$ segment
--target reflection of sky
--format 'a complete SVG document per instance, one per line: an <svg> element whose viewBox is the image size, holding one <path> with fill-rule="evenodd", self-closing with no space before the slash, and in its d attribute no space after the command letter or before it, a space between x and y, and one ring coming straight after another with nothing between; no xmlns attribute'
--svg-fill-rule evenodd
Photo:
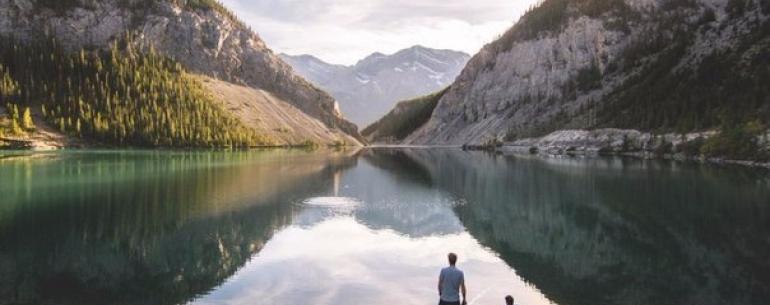
<svg viewBox="0 0 770 305"><path fill-rule="evenodd" d="M498 257L483 247L467 233L413 238L398 233L392 230L372 230L349 216L336 216L309 227L291 226L276 234L256 257L218 289L192 304L375 304L431 304L436 302L436 283L438 270L445 264L444 254L451 251L458 253L460 257L459 267L465 270L471 304L498 304L506 294L513 294L521 304L550 304L535 288L526 284Z"/></svg>
<svg viewBox="0 0 770 305"><path fill-rule="evenodd" d="M330 190L328 196L311 198L300 204L304 210L294 218L294 225L309 226L329 218L344 215L354 215L357 221L373 229L390 229L414 237L459 233L464 230L462 224L455 215L452 209L457 200L437 189L406 179L399 178L384 170L375 167L365 162L360 162L358 166L344 173L336 183L336 189Z"/></svg>
<svg viewBox="0 0 770 305"><path fill-rule="evenodd" d="M415 181L395 176L390 172L375 167L366 162L360 162L357 167L345 173L341 179L339 195L355 198L364 204L354 212L358 221L374 229L391 229L413 237L418 237L439 234L459 233L463 231L463 226L457 218L451 208L456 200L444 192Z"/></svg>
<svg viewBox="0 0 770 305"><path fill-rule="evenodd" d="M262 250L234 276L223 285L194 304L400 304L430 304L437 302L436 283L438 271L445 265L445 253L454 252L460 254L460 267L465 270L472 304L499 304L507 294L515 295L519 304L546 304L550 303L536 289L527 285L494 253L480 245L464 228L452 209L456 199L418 180L403 179L365 162L359 162L357 166L335 177L334 188L325 194L299 202L300 212L293 217L293 225L275 234Z"/></svg>

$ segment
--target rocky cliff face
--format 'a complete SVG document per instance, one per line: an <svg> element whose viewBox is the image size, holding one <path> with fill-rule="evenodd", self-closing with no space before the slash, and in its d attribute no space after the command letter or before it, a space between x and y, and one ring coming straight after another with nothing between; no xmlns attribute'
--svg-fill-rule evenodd
<svg viewBox="0 0 770 305"><path fill-rule="evenodd" d="M363 128L384 115L399 101L417 97L443 89L453 82L467 62L470 56L461 52L432 49L420 46L415 46L389 55L375 53L359 61L355 66L345 66L328 64L317 58L307 55L298 56L280 55L301 75L332 94L340 102L341 110L345 116Z"/></svg>
<svg viewBox="0 0 770 305"><path fill-rule="evenodd" d="M683 130L702 130L718 125L720 116L746 117L767 114L769 101L762 82L768 79L769 14L770 6L766 1L740 0L584 0L578 1L548 0L524 16L514 27L497 41L486 46L474 56L448 92L440 101L429 122L405 140L406 144L480 144L494 140L507 140L544 135L558 129L614 127L648 130L664 128Z"/></svg>
<svg viewBox="0 0 770 305"><path fill-rule="evenodd" d="M177 60L190 70L226 81L268 91L296 107L306 114L322 122L331 129L338 129L359 139L356 125L343 119L333 98L293 73L291 68L277 57L256 34L223 9L192 6L183 1L106 0L102 1L74 0L51 4L47 1L19 0L0 0L0 36L11 37L23 40L39 39L48 35L55 37L65 47L72 50L83 48L102 48L119 39L129 31L136 33L138 44L146 48L151 46L164 54Z"/></svg>

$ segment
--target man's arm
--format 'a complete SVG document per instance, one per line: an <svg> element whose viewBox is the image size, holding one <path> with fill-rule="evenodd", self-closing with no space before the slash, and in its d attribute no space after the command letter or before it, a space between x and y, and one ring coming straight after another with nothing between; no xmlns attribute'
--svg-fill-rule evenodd
<svg viewBox="0 0 770 305"><path fill-rule="evenodd" d="M440 297L442 294L442 289L443 275L443 271L440 275L438 282L438 291Z"/></svg>
<svg viewBox="0 0 770 305"><path fill-rule="evenodd" d="M463 301L462 304L467 304L466 288L464 278L464 276L461 283L461 287L462 297Z"/></svg>

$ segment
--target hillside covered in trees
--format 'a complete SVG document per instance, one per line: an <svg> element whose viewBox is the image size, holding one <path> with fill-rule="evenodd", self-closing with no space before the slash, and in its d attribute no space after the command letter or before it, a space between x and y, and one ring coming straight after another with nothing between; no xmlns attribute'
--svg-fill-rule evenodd
<svg viewBox="0 0 770 305"><path fill-rule="evenodd" d="M56 1L41 0L37 1L0 1L0 36L2 40L2 72L5 82L0 115L0 132L12 138L37 136L40 131L65 133L71 138L82 138L88 143L124 146L159 147L237 147L271 145L305 145L309 143L325 145L361 145L361 138L356 127L342 117L333 98L293 73L292 69L280 60L254 32L219 2L214 0L106 0L102 1L76 0ZM215 90L232 85L255 93L247 95L223 94ZM23 126L27 108L33 123L45 123L34 129ZM221 86L210 86L206 83L221 82Z"/></svg>
<svg viewBox="0 0 770 305"><path fill-rule="evenodd" d="M448 87L438 92L432 94L406 101L399 102L392 111L376 122L367 127L362 131L362 135L370 142L375 143L397 143L405 139L408 135L412 133L428 121L439 100L446 92Z"/></svg>
<svg viewBox="0 0 770 305"><path fill-rule="evenodd" d="M180 64L151 50L145 54L132 47L131 38L128 34L120 46L116 43L109 51L82 51L72 54L66 53L52 41L31 46L18 43L4 44L0 49L0 71L3 80L0 86L0 101L8 110L11 122L10 134L18 136L34 129L29 112L38 111L46 121L64 133L109 144L152 147L242 147L271 144L271 140L244 126L221 108L203 88L201 84L190 76Z"/></svg>

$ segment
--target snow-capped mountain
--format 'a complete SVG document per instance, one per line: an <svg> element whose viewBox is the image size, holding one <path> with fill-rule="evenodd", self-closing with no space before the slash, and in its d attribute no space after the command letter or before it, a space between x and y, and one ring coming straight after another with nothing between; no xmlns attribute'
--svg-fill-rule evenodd
<svg viewBox="0 0 770 305"><path fill-rule="evenodd" d="M335 65L327 63L310 55L293 56L281 54L282 58L294 68L295 72L327 91L338 100L341 110L346 118L363 127L373 122L384 115L399 101L435 92L451 84L470 58L468 54L456 51L432 49L420 46L415 46L390 55L375 53L368 56L352 66Z"/></svg>

